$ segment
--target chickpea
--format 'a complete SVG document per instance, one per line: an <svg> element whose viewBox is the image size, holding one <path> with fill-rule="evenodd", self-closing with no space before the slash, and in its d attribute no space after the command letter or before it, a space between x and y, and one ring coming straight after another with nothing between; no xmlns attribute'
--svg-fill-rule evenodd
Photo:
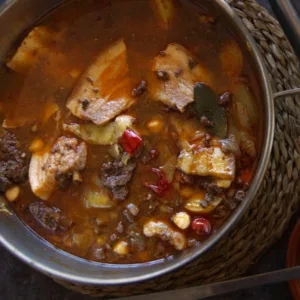
<svg viewBox="0 0 300 300"><path fill-rule="evenodd" d="M187 229L190 226L191 220L190 216L185 212L178 212L173 216L172 220L177 227L183 230Z"/></svg>
<svg viewBox="0 0 300 300"><path fill-rule="evenodd" d="M19 196L20 192L20 187L18 186L14 186L10 188L5 192L5 195L8 201L12 202L16 200Z"/></svg>
<svg viewBox="0 0 300 300"><path fill-rule="evenodd" d="M164 122L159 118L154 118L148 122L147 123L147 127L151 133L158 133L162 131L164 127Z"/></svg>
<svg viewBox="0 0 300 300"><path fill-rule="evenodd" d="M128 243L125 241L120 241L115 244L113 249L114 251L115 252L121 255L125 255L128 254L129 250Z"/></svg>

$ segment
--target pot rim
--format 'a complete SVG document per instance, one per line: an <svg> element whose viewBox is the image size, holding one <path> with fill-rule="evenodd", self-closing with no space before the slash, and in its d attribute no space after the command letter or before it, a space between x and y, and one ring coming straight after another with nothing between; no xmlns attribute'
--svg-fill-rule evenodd
<svg viewBox="0 0 300 300"><path fill-rule="evenodd" d="M89 261L70 254L51 245L36 234L32 235L33 231L27 225L28 237L39 243L43 242L45 248L51 255L51 251L58 255L64 254L64 256L78 262L83 261L90 266L101 266L102 270L110 269L113 277L116 271L128 270L126 276L114 278L97 277L91 273L88 277L82 270L78 270L76 274L72 273L67 267L60 271L57 265L63 263L60 261L54 261L56 267L50 266L47 263L49 259L55 259L51 256L44 261L40 256L38 260L24 253L24 249L20 250L16 241L9 236L9 232L4 230L5 226L23 226L22 230L24 230L24 222L20 220L6 202L0 200L0 243L21 260L36 269L56 279L89 285L117 285L130 284L148 280L165 274L173 271L189 263L197 258L218 242L240 219L252 201L258 190L263 180L268 164L272 148L273 142L275 123L274 104L270 82L267 71L257 45L245 26L239 18L224 0L215 0L216 3L226 16L231 19L235 26L235 30L249 50L251 56L251 60L255 62L255 71L260 77L258 81L264 99L265 109L264 114L265 118L264 123L264 137L260 159L253 179L249 190L245 199L232 214L223 226L197 249L190 249L187 254L179 255L174 258L145 263L120 265L121 264L106 264ZM8 11L17 0L8 0L2 8L0 6L0 15ZM135 271L133 275L129 274L129 270L140 269L144 266L145 270L142 275ZM18 244L22 245L21 239Z"/></svg>

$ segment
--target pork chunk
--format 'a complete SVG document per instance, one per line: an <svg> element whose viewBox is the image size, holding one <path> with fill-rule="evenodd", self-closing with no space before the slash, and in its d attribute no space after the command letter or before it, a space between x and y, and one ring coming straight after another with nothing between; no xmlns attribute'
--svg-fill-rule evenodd
<svg viewBox="0 0 300 300"><path fill-rule="evenodd" d="M48 28L44 26L38 26L33 29L23 41L15 54L7 63L8 67L16 72L23 73L27 73L29 70L35 63L40 55L48 51L48 45L52 42L55 35L53 31Z"/></svg>
<svg viewBox="0 0 300 300"><path fill-rule="evenodd" d="M85 142L80 143L74 138L68 138L63 136L59 138L55 144L49 152L38 153L34 153L31 159L29 171L29 179L32 191L37 196L43 200L47 200L58 186L63 176L67 178L71 178L70 174L83 170L86 164L87 151Z"/></svg>
<svg viewBox="0 0 300 300"><path fill-rule="evenodd" d="M166 50L162 51L160 55L156 56L152 66L153 76L149 82L149 91L154 100L160 101L170 107L178 109L180 112L184 112L185 107L190 103L194 101L193 92L194 94L194 84L198 81L204 82L210 86L212 85L211 75L209 73L205 68L199 64L196 64L192 54L185 48L179 44L173 43L174 44L169 44Z"/></svg>
<svg viewBox="0 0 300 300"><path fill-rule="evenodd" d="M221 149L217 147L210 147L212 148L191 149L187 149L180 152L177 163L177 167L186 174L202 176L213 176L219 179L228 180L234 180L235 172L235 158L233 154L227 154L223 153Z"/></svg>
<svg viewBox="0 0 300 300"><path fill-rule="evenodd" d="M56 144L52 147L50 155L45 167L50 172L56 174L62 174L75 171L79 171L83 170L86 164L87 151L85 142L79 143L76 138L69 138L62 136L57 140Z"/></svg>
<svg viewBox="0 0 300 300"><path fill-rule="evenodd" d="M134 102L134 98L132 95L132 85L128 76L127 51L126 46L123 40L119 40L101 53L82 76L72 93L67 102L67 108L76 116L81 119L90 120L99 125L106 123L131 106Z"/></svg>

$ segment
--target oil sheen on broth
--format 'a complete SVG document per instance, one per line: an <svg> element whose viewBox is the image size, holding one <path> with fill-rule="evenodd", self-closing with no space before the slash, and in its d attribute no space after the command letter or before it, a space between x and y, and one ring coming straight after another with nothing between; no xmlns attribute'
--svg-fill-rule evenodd
<svg viewBox="0 0 300 300"><path fill-rule="evenodd" d="M256 83L245 54L229 31L223 19L210 8L197 7L186 1L154 1L72 1L58 8L44 18L24 36L24 40L10 54L0 76L1 87L0 91L2 123L0 188L22 219L36 232L55 246L78 256L92 260L113 263L136 263L164 258L199 245L222 225L246 195L257 162L259 124Z"/></svg>

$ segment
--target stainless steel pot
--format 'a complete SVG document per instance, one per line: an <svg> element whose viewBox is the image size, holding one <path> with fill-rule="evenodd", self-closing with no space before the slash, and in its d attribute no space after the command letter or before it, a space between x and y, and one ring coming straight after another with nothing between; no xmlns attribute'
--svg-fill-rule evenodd
<svg viewBox="0 0 300 300"><path fill-rule="evenodd" d="M214 234L198 248L191 249L171 259L163 260L141 264L121 265L104 264L89 261L76 257L54 247L37 235L20 220L6 201L1 197L0 202L0 241L9 251L34 268L46 274L60 279L79 283L101 285L112 285L127 284L149 279L172 271L185 265L198 257L210 248L234 226L249 206L259 187L265 173L271 151L274 131L274 106L270 83L262 58L255 43L246 28L224 0L214 0L218 9L227 17L229 26L235 31L241 42L241 46L249 50L249 58L254 69L260 86L261 92L263 127L263 135L259 161L256 173L246 198L218 232ZM0 62L4 60L7 52L24 31L31 26L34 22L51 9L63 2L63 0L7 0L0 8Z"/></svg>

